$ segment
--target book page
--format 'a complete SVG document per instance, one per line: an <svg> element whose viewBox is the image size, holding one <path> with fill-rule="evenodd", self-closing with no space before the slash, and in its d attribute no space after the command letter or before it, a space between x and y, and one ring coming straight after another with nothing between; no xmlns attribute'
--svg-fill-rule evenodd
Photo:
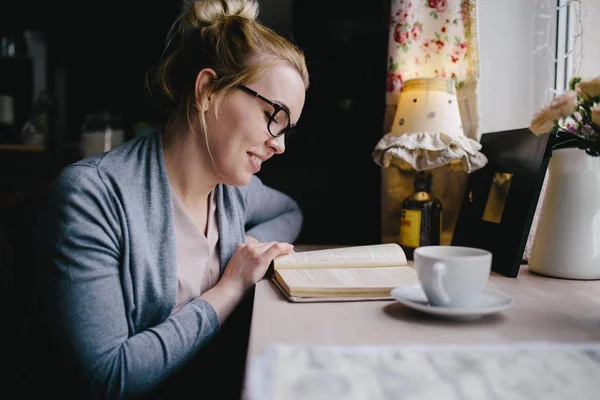
<svg viewBox="0 0 600 400"><path fill-rule="evenodd" d="M395 243L370 245L308 251L291 253L277 257L273 262L274 268L278 270L284 269L303 268L323 268L327 269L334 268L352 268L369 267L402 266L407 265L406 257L401 247Z"/></svg>
<svg viewBox="0 0 600 400"><path fill-rule="evenodd" d="M316 289L317 293L320 289L331 288L353 288L362 289L385 288L397 287L402 285L418 283L418 278L414 268L407 266L394 267L354 268L345 269L341 268L327 269L297 269L277 270L276 273L284 281L286 286L292 290L300 288L303 289Z"/></svg>

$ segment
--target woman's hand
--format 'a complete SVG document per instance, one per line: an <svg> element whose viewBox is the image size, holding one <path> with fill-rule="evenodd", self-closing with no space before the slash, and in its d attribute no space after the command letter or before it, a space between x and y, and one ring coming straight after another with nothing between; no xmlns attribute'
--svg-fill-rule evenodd
<svg viewBox="0 0 600 400"><path fill-rule="evenodd" d="M238 245L233 255L229 261L220 280L213 288L201 295L202 298L210 303L218 314L220 323L222 323L229 315L248 289L257 282L264 277L269 266L274 258L280 255L293 252L294 246L288 243L272 242L259 242L250 244L248 243Z"/></svg>
<svg viewBox="0 0 600 400"><path fill-rule="evenodd" d="M254 244L242 244L237 247L232 257L226 267L220 282L224 285L228 285L235 288L239 287L242 292L244 292L261 279L262 279L273 259L280 255L293 252L293 245L286 243L282 243L273 241L263 243L259 242Z"/></svg>

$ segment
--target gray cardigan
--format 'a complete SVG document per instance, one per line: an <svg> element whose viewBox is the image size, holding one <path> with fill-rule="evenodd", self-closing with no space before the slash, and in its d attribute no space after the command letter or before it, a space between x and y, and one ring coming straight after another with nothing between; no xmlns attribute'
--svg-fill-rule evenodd
<svg viewBox="0 0 600 400"><path fill-rule="evenodd" d="M64 340L60 349L72 359L95 397L116 398L135 396L148 392L193 356L219 329L218 317L212 306L202 299L194 299L170 317L176 298L177 284L176 253L171 192L163 157L161 134L157 133L146 137L134 139L107 153L82 160L65 168L59 175L50 198L48 212L42 220L41 256L50 263L47 286L50 290L44 300L49 308L53 333ZM302 215L296 203L286 195L264 185L255 175L248 185L241 187L217 186L215 190L218 219L221 274L238 244L243 243L245 234L251 235L262 241L276 240L293 243L301 229Z"/></svg>

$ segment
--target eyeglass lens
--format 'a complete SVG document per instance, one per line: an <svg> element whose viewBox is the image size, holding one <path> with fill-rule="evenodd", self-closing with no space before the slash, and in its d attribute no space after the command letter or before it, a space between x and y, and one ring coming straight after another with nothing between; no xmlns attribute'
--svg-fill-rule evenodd
<svg viewBox="0 0 600 400"><path fill-rule="evenodd" d="M270 119L268 128L271 135L275 136L279 136L284 133L284 131L288 126L290 122L289 115L284 109L280 109L275 112L274 118Z"/></svg>

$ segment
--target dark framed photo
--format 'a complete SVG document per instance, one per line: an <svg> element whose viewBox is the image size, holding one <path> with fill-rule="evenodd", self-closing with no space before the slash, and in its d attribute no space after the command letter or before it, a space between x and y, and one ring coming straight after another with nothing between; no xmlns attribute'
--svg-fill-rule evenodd
<svg viewBox="0 0 600 400"><path fill-rule="evenodd" d="M523 255L551 154L549 143L549 135L536 136L526 128L482 134L480 142L482 146L481 152L489 159L485 167L470 174L453 235L452 245L475 247L489 250L493 255L492 270L507 277L516 277L524 261Z"/></svg>

